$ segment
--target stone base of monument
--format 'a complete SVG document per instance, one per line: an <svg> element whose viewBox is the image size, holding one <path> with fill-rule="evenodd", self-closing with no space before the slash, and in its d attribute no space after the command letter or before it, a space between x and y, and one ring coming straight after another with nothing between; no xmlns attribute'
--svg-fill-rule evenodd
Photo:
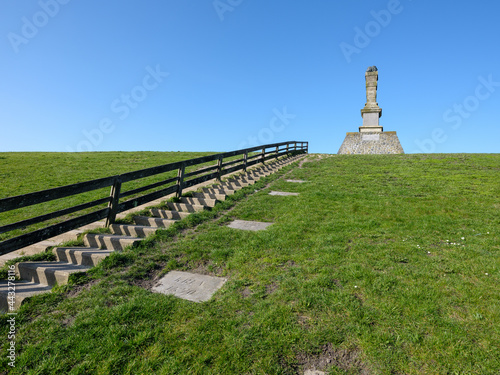
<svg viewBox="0 0 500 375"><path fill-rule="evenodd" d="M397 135L395 131L381 132L348 132L337 154L403 154L404 152Z"/></svg>

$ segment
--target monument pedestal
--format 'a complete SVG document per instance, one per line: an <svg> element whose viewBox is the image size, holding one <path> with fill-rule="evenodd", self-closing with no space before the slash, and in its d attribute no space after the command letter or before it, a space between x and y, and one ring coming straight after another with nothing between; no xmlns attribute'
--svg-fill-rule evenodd
<svg viewBox="0 0 500 375"><path fill-rule="evenodd" d="M404 152L397 135L395 131L388 131L386 132L347 132L344 140L337 154L403 154Z"/></svg>
<svg viewBox="0 0 500 375"><path fill-rule="evenodd" d="M395 132L384 132L383 127L379 125L379 119L382 114L382 110L376 101L378 76L378 69L374 66L369 68L365 74L366 84L366 93L367 101L364 108L360 110L363 121L363 125L359 127L359 133L348 132L345 139L337 154L397 154L404 153L398 138Z"/></svg>

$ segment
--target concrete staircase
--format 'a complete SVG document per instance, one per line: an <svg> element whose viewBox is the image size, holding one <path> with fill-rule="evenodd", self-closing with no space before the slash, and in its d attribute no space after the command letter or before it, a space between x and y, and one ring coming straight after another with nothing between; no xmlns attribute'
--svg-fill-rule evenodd
<svg viewBox="0 0 500 375"><path fill-rule="evenodd" d="M15 303L9 307L7 298L10 292L8 281L0 281L0 311L11 312L19 307L25 299L34 295L47 292L54 286L68 283L69 277L72 273L84 272L95 266L114 251L121 251L140 242L146 237L154 233L159 229L167 228L178 220L185 218L192 213L210 209L215 206L217 202L225 200L227 196L242 188L253 184L262 177L266 176L303 157L303 154L284 159L250 170L244 174L237 175L210 187L206 187L190 193L191 197L181 197L179 202L166 202L168 209L151 208L149 212L151 216L134 216L134 225L113 224L109 227L111 234L85 234L83 240L85 247L56 247L52 250L57 260L52 262L44 261L21 262L16 264L16 275L19 279L14 282L15 288Z"/></svg>

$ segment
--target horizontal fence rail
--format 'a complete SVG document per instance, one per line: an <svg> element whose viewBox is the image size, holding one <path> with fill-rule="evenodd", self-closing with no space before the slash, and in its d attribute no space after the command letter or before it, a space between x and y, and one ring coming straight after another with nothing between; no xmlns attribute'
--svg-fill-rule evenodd
<svg viewBox="0 0 500 375"><path fill-rule="evenodd" d="M61 218L72 213L106 204L107 207L88 213L15 237L0 242L0 255L8 253L100 220L106 219L106 226L115 223L116 214L175 193L177 197L181 196L184 189L215 179L220 181L223 176L239 171L246 171L248 167L284 156L288 156L308 152L308 142L291 141L287 142L271 144L195 158L108 177L83 182L22 195L0 199L0 213L10 211L105 188L111 188L108 196L39 216L6 225L0 226L0 234L23 228L55 218ZM177 176L126 191L121 190L124 183L162 174L177 170ZM186 168L208 163L214 161L218 163L208 166L203 166L197 170L186 173ZM149 191L154 189L159 189L152 192L123 201L123 198ZM224 161L225 159L242 156L234 160Z"/></svg>

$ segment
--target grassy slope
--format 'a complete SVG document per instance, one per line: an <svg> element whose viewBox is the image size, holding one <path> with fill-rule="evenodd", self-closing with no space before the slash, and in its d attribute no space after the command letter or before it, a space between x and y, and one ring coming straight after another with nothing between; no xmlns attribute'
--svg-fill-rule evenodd
<svg viewBox="0 0 500 375"><path fill-rule="evenodd" d="M206 152L103 152L81 153L53 153L33 152L31 153L0 153L0 198L9 197L100 178L202 156L210 154ZM0 214L0 226L40 215L57 210L108 196L110 188L106 188L67 198ZM167 174L125 184L122 191L147 184L143 181L152 182L167 178ZM18 235L26 231L17 230L12 232L0 235L0 240ZM42 227L42 224L25 229L28 231ZM176 172L169 172L168 178L174 176ZM71 216L76 216L81 213L76 213ZM49 223L57 222L53 220Z"/></svg>
<svg viewBox="0 0 500 375"><path fill-rule="evenodd" d="M17 373L243 374L294 374L307 367L303 363L318 364L330 357L330 374L498 374L500 370L500 247L499 220L500 155L406 155L398 156L338 156L310 163L286 176L310 180L305 184L291 184L279 179L270 189L300 192L298 197L267 196L269 189L255 193L215 221L208 221L172 241L173 230L162 232L140 247L108 259L90 275L98 281L70 298L64 296L74 288L61 288L60 292L36 298L23 308L17 319ZM169 296L155 295L138 286L162 269L193 269L230 278L222 290L208 303L196 304ZM241 232L221 225L232 218L269 221L276 223L263 232ZM7 337L7 327L3 323L0 337ZM206 219L215 213L204 213L197 219ZM7 339L3 339L1 351L6 353ZM2 356L0 364L7 369L7 360Z"/></svg>

